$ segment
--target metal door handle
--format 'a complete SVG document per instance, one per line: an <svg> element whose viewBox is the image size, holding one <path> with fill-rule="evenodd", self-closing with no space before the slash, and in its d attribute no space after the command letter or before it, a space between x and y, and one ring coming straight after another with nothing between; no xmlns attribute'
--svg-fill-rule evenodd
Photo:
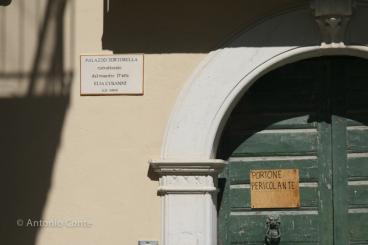
<svg viewBox="0 0 368 245"><path fill-rule="evenodd" d="M265 241L265 245L275 245L279 244L281 239L280 226L281 222L280 221L280 217L276 215L271 215L267 217L266 222L266 228Z"/></svg>

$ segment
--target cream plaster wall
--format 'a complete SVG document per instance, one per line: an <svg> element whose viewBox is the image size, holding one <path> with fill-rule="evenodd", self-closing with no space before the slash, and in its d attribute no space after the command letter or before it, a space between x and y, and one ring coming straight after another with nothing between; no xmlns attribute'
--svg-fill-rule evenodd
<svg viewBox="0 0 368 245"><path fill-rule="evenodd" d="M166 123L178 93L190 74L205 55L201 54L145 54L145 96L118 96L84 97L79 96L79 65L78 54L106 52L101 49L103 1L86 1L75 1L76 20L75 41L75 78L73 82L71 102L64 126L61 145L57 155L51 188L44 214L44 219L84 219L91 222L92 227L88 229L41 229L37 244L136 244L139 239L160 240L160 200L156 193L158 183L148 178L148 159L159 157Z"/></svg>
<svg viewBox="0 0 368 245"><path fill-rule="evenodd" d="M64 126L61 145L57 155L51 188L44 214L45 219L62 219L66 217L89 220L93 225L91 229L67 229L61 231L57 229L44 229L40 231L39 244L137 244L138 239L160 240L160 201L156 194L157 182L151 180L147 177L148 167L147 159L159 158L162 139L168 117L181 86L204 55L181 54L183 55L145 55L145 96L89 97L80 97L78 79L74 80L71 103ZM80 52L93 51L99 50L99 46L90 45L90 48L81 47L77 48ZM101 34L95 30L87 36ZM81 34L80 38L80 43L84 39Z"/></svg>

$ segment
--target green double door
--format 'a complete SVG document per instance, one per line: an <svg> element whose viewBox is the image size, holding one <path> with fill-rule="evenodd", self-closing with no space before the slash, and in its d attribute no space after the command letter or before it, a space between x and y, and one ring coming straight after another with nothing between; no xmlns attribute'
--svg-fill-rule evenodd
<svg viewBox="0 0 368 245"><path fill-rule="evenodd" d="M218 200L219 204L219 245L242 244L264 244L267 216L276 215L280 217L281 244L295 245L314 244L329 245L368 244L368 62L362 59L345 57L327 57L310 59L287 65L268 74L257 81L244 96L232 113L224 130L218 152L218 158L228 159L229 164L220 177L219 182L221 189ZM251 209L250 201L249 171L258 169L299 169L300 177L300 191L301 207L293 209Z"/></svg>

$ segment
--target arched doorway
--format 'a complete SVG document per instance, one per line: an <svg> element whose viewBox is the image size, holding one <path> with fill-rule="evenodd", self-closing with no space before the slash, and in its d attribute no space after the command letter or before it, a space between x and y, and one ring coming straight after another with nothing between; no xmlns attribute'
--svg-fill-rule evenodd
<svg viewBox="0 0 368 245"><path fill-rule="evenodd" d="M368 16L368 9L366 1L355 1L354 13L350 16L340 15L333 17L327 15L327 25L323 25L323 19L318 15L313 15L309 6L291 10L268 18L244 30L230 42L226 43L223 47L211 52L193 74L180 93L178 97L167 126L163 141L160 159L152 161L150 166L159 176L159 184L158 191L162 197L162 242L167 245L176 244L195 245L199 244L210 245L217 244L218 232L217 211L218 206L217 197L217 176L227 162L217 158L218 146L225 125L232 111L242 97L259 78L273 70L290 63L314 57L342 56L346 55L364 58L368 59L368 37L365 26ZM340 24L334 26L336 19ZM335 40L328 44L328 39ZM349 23L342 21L351 19ZM333 3L342 1L327 1Z"/></svg>
<svg viewBox="0 0 368 245"><path fill-rule="evenodd" d="M220 179L221 189L219 201L219 244L264 244L266 219L270 215L278 215L281 220L281 244L365 244L368 240L368 90L368 60L345 56L331 56L304 60L281 67L267 74L255 82L241 99L231 114L223 132L216 158L228 160L228 164ZM250 190L249 171L258 169L298 169L300 174L300 192L301 208L291 209L252 209L250 205Z"/></svg>

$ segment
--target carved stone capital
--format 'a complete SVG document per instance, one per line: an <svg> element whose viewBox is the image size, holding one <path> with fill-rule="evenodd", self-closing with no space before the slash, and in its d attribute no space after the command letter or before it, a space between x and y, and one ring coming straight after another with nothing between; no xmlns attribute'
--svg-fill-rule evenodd
<svg viewBox="0 0 368 245"><path fill-rule="evenodd" d="M314 11L315 19L319 27L321 34L321 45L324 46L329 45L334 47L344 45L345 39L345 35L348 24L353 11L353 0L313 0L311 6Z"/></svg>
<svg viewBox="0 0 368 245"><path fill-rule="evenodd" d="M179 161L169 160L151 161L150 164L152 169L160 176L159 181L160 185L158 191L159 194L176 193L208 193L217 191L216 184L217 180L217 176L223 169L226 163L225 161L215 159L213 160L209 160Z"/></svg>
<svg viewBox="0 0 368 245"><path fill-rule="evenodd" d="M158 194L175 193L204 193L217 192L217 188L215 186L215 181L214 177L210 176L184 176L169 175L160 177L159 183L160 185L158 189Z"/></svg>
<svg viewBox="0 0 368 245"><path fill-rule="evenodd" d="M336 44L344 44L345 40L345 35L347 26L350 19L349 17L345 17L339 16L335 17L331 16L332 17L322 17L316 18L316 20L319 26L321 33L322 42L322 46L327 45L336 46Z"/></svg>

